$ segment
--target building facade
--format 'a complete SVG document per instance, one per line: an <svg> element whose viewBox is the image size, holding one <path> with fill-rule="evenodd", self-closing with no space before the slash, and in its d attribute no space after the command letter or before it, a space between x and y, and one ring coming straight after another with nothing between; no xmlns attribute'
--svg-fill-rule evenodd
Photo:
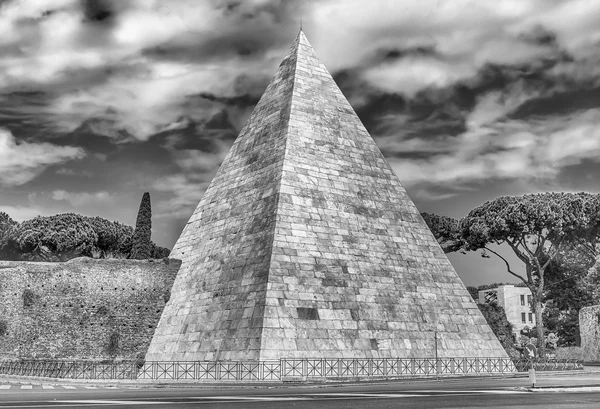
<svg viewBox="0 0 600 409"><path fill-rule="evenodd" d="M532 294L528 287L519 287L512 285L502 285L495 288L482 290L478 290L478 303L482 304L495 302L504 309L508 320L513 326L513 335L514 339L518 339L521 330L526 326L532 329L536 324L535 315L531 307L532 303Z"/></svg>

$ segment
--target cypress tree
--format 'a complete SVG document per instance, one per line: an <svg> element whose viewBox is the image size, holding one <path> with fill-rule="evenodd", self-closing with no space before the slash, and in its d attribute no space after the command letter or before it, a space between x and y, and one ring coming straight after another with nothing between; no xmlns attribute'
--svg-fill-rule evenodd
<svg viewBox="0 0 600 409"><path fill-rule="evenodd" d="M149 192L145 192L142 198L137 216L136 225L132 239L132 249L130 258L135 259L146 259L151 258L152 253L151 238L151 204Z"/></svg>

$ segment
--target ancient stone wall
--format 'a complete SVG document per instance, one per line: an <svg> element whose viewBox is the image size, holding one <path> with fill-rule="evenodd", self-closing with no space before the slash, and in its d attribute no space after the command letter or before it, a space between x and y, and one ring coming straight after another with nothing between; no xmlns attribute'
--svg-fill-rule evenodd
<svg viewBox="0 0 600 409"><path fill-rule="evenodd" d="M579 323L581 339L581 345L583 352L583 360L587 362L596 362L600 361L600 305L599 305L582 308L579 313Z"/></svg>
<svg viewBox="0 0 600 409"><path fill-rule="evenodd" d="M0 358L109 359L117 358L132 359L144 356L165 304L170 295L170 290L181 262L173 259L155 260L97 260L86 258L77 258L64 263L14 262L0 261Z"/></svg>

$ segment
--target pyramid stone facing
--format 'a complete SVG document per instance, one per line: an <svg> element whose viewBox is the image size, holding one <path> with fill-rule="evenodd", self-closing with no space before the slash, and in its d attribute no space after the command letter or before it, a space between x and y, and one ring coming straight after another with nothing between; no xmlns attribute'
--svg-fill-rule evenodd
<svg viewBox="0 0 600 409"><path fill-rule="evenodd" d="M301 31L170 253L183 262L145 359L151 361L263 360L285 358L423 358L435 356L435 331L439 357L508 357L391 168Z"/></svg>

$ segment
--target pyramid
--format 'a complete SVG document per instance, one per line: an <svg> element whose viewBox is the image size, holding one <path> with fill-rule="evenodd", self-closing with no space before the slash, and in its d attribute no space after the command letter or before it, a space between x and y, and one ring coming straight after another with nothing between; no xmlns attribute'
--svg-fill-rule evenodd
<svg viewBox="0 0 600 409"><path fill-rule="evenodd" d="M285 358L425 358L435 356L436 340L438 357L508 357L391 168L301 31L200 201L170 255L183 261L146 356L147 361L267 360Z"/></svg>

